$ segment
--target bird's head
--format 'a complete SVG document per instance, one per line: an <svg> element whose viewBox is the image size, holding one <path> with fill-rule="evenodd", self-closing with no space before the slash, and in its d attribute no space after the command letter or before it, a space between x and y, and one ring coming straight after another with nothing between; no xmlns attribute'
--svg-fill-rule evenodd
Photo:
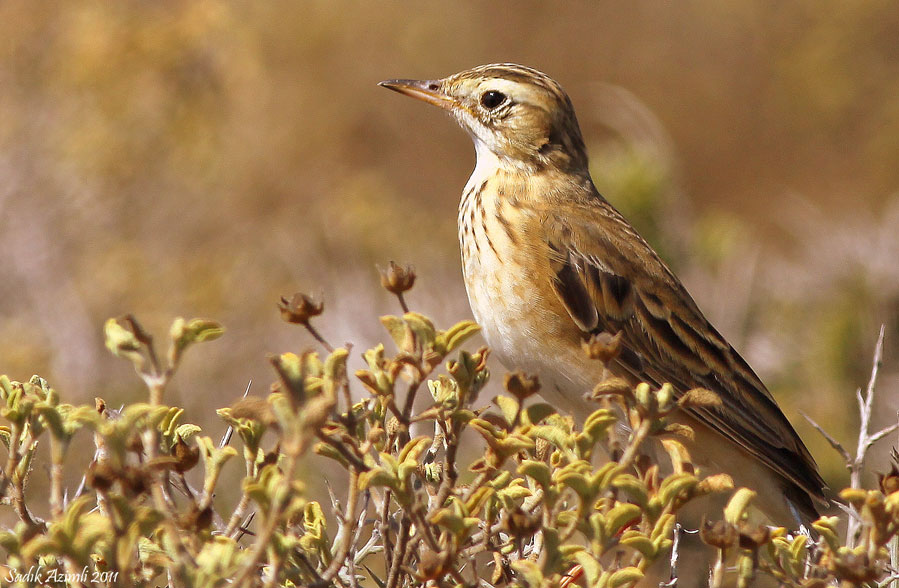
<svg viewBox="0 0 899 588"><path fill-rule="evenodd" d="M380 85L445 109L469 132L475 143L479 158L494 155L501 165L534 170L553 167L569 172L587 172L587 159L584 144L570 99L558 83L538 70L514 64L491 64L477 67L437 80L409 80L403 79L382 81Z"/></svg>

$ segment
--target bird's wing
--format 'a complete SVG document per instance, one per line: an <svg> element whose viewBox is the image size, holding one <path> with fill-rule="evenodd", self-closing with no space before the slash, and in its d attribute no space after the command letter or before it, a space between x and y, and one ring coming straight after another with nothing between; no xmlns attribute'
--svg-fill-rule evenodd
<svg viewBox="0 0 899 588"><path fill-rule="evenodd" d="M620 367L639 379L657 385L670 382L678 394L700 387L714 391L721 399L721 405L688 409L695 418L737 443L776 472L820 500L825 500L822 491L824 485L811 455L764 385L750 367L706 319L684 287L655 252L617 211L600 198L588 203L561 205L544 219L545 235L552 252L551 266L554 272L552 287L573 321L586 334L597 332L622 333L622 353L618 360Z"/></svg>

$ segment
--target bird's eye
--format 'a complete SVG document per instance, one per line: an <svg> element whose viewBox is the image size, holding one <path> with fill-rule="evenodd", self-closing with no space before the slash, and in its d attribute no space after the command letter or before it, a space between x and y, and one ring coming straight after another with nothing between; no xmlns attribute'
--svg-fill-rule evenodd
<svg viewBox="0 0 899 588"><path fill-rule="evenodd" d="M481 105L488 110L492 110L502 104L506 99L506 95L498 91L490 90L481 95L480 101Z"/></svg>

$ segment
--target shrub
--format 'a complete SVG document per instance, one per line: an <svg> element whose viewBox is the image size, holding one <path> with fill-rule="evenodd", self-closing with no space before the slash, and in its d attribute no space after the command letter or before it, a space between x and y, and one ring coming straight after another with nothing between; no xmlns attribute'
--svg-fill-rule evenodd
<svg viewBox="0 0 899 588"><path fill-rule="evenodd" d="M612 588L636 585L653 562L670 558L670 586L676 585L680 508L701 496L733 490L728 475L698 473L681 441L691 431L668 424L666 417L686 404L716 403L716 395L699 389L677 398L668 384L657 390L608 377L591 392L597 409L580 425L536 399L540 381L518 371L504 375L502 393L488 403L479 397L489 379L487 347L472 352L461 347L479 328L468 320L442 330L420 313L409 311L403 295L415 281L411 269L390 264L382 284L399 298L404 314L380 317L396 351L378 345L362 354L366 366L349 376L349 348L332 348L311 323L325 308L302 294L281 301L282 318L307 328L328 352L285 353L271 358L277 379L267 398L247 396L216 412L230 427L218 444L197 426L182 422L183 409L165 405L165 390L189 346L221 336L223 329L213 321L176 319L170 331L166 356L159 356L153 339L132 316L107 321L105 332L109 351L132 362L148 391L148 400L114 411L98 398L94 406L69 406L42 377L19 383L0 376L0 435L7 450L0 486L4 507L14 510L18 523L0 534L0 546L9 554L3 580L21 585L259 586L551 586L584 585ZM814 523L814 536L752 524L747 516L754 493L747 488L734 491L721 520L704 522L699 533L717 557L710 579L712 585L749 585L761 573L786 586L871 585L893 577L889 551L899 524L899 473L894 465L877 490L849 489L840 494L849 506L842 518L856 521L848 542L839 539L840 517L825 517ZM331 496L331 520L320 503L310 499L297 475L302 458L311 450L336 462L349 475L345 497ZM40 439L50 443L49 518L40 518L29 507L28 483ZM92 434L96 451L80 489L64 489L62 468L76 440ZM610 362L617 354L618 339L604 334L585 343L586 361ZM212 500L217 488L239 483L242 494L228 512L217 512ZM655 464L640 452L649 437L663 439L668 461ZM203 463L202 487L193 488L184 475ZM242 457L245 469L239 474L222 466ZM475 459L462 450L477 443ZM243 451L231 446L235 432Z"/></svg>

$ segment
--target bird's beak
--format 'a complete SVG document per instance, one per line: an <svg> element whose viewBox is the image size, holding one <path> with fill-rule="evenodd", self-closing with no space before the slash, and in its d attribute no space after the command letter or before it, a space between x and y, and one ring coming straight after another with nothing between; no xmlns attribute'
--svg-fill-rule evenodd
<svg viewBox="0 0 899 588"><path fill-rule="evenodd" d="M419 80L398 79L379 82L378 85L411 97L418 99L446 110L451 110L456 104L455 100L441 90L441 85L439 80Z"/></svg>

